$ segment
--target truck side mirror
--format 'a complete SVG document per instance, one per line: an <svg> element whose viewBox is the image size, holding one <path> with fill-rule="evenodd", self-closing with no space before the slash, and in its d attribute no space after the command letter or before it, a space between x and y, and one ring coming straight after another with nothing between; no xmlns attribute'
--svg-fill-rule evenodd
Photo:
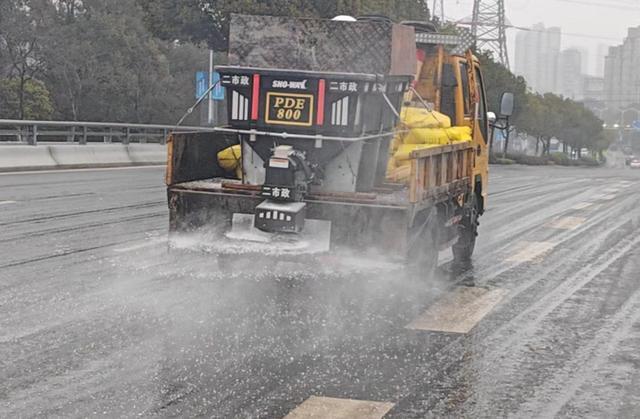
<svg viewBox="0 0 640 419"><path fill-rule="evenodd" d="M507 117L512 117L514 110L514 103L515 101L514 94L510 92L505 92L502 96L501 101L500 112L500 116Z"/></svg>

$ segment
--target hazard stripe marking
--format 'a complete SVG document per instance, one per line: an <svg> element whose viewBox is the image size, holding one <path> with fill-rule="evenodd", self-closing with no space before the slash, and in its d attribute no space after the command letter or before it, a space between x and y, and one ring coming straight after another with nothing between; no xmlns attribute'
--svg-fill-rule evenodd
<svg viewBox="0 0 640 419"><path fill-rule="evenodd" d="M504 289L489 289L474 287L460 287L447 294L415 320L405 327L408 329L426 331L443 332L464 334L468 333L485 317L495 308L506 294Z"/></svg>
<svg viewBox="0 0 640 419"><path fill-rule="evenodd" d="M395 403L369 401L323 397L312 396L287 415L284 419L381 419L394 407Z"/></svg>
<svg viewBox="0 0 640 419"><path fill-rule="evenodd" d="M553 221L547 224L548 227L556 229L567 230L574 230L582 225L586 222L586 218L576 217L564 217Z"/></svg>

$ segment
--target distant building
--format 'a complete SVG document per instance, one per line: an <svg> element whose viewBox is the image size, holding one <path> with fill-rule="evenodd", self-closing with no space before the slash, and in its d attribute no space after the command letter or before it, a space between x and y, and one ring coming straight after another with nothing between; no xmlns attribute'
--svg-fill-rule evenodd
<svg viewBox="0 0 640 419"><path fill-rule="evenodd" d="M639 69L640 61L640 27L629 28L627 37L622 45L609 48L608 55L605 60L604 85L606 106L610 109L619 109L626 108L632 105L640 103L640 73Z"/></svg>
<svg viewBox="0 0 640 419"><path fill-rule="evenodd" d="M604 101L605 96L604 91L605 81L603 77L587 76L583 76L583 95L584 99L589 101L600 102Z"/></svg>
<svg viewBox="0 0 640 419"><path fill-rule="evenodd" d="M556 92L557 88L558 61L560 53L561 35L561 29L556 27L546 28L542 23L532 26L531 31L522 31L517 34L515 54L516 55L515 70L516 74L524 77L532 89L540 93L552 92Z"/></svg>
<svg viewBox="0 0 640 419"><path fill-rule="evenodd" d="M582 100L584 97L584 85L583 66L585 54L580 50L572 47L571 49L563 50L560 54L558 62L558 71L556 89L555 93L559 94L567 98L574 100Z"/></svg>
<svg viewBox="0 0 640 419"><path fill-rule="evenodd" d="M598 77L604 77L605 63L606 57L608 54L609 46L605 44L599 44L597 47L597 51L595 59L595 68L593 74Z"/></svg>

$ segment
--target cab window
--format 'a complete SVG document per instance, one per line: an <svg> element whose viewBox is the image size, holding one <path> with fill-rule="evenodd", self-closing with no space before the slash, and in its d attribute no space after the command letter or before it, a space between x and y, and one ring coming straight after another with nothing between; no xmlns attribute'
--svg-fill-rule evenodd
<svg viewBox="0 0 640 419"><path fill-rule="evenodd" d="M487 114L486 97L482 75L479 69L477 67L475 68L476 90L479 96L478 117L478 123L483 136L484 142L488 141L488 127Z"/></svg>
<svg viewBox="0 0 640 419"><path fill-rule="evenodd" d="M470 116L471 112L470 111L470 90L468 72L468 68L466 63L460 62L460 72L462 87L463 94L464 114L466 116Z"/></svg>

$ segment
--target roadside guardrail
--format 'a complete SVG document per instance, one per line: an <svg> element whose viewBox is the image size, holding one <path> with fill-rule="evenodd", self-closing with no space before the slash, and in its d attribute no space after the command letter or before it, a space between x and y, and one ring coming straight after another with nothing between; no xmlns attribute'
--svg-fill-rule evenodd
<svg viewBox="0 0 640 419"><path fill-rule="evenodd" d="M117 123L66 121L45 121L0 119L0 142L6 142L35 145L41 142L53 142L85 145L89 143L121 143L127 145L134 142L139 143L152 143L165 144L169 133L174 132L212 131L213 127L205 127L161 125Z"/></svg>

